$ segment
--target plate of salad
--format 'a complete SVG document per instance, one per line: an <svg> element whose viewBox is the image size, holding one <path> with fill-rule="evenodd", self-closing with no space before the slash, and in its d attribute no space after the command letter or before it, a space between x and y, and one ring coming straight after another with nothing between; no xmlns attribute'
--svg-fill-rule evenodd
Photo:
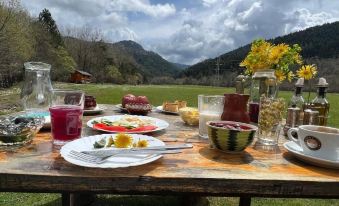
<svg viewBox="0 0 339 206"><path fill-rule="evenodd" d="M106 132L113 133L128 133L141 134L153 132L162 130L167 128L170 125L166 121L159 119L151 117L146 116L126 115L116 115L112 116L107 116L99 117L92 119L87 122L87 126L93 129Z"/></svg>

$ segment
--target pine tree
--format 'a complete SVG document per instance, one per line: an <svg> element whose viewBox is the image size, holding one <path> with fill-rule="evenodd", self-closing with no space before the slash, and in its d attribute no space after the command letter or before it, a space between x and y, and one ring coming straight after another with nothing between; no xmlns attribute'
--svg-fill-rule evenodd
<svg viewBox="0 0 339 206"><path fill-rule="evenodd" d="M62 46L63 46L63 41L62 37L54 20L52 17L52 16L48 9L45 8L40 12L38 20L49 33L51 34L53 43L55 47Z"/></svg>

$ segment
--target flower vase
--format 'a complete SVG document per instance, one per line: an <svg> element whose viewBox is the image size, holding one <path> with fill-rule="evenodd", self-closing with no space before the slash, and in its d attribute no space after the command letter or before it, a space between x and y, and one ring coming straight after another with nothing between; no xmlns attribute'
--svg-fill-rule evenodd
<svg viewBox="0 0 339 206"><path fill-rule="evenodd" d="M282 98L275 99L266 97L261 97L260 102L260 106L258 126L258 142L264 145L277 145L278 143L281 128L283 116L286 107L285 100Z"/></svg>
<svg viewBox="0 0 339 206"><path fill-rule="evenodd" d="M262 97L275 98L277 94L278 88L278 86L274 70L261 70L256 72L255 72L253 76L252 77L250 93L249 109L249 113L251 121L251 122L258 123L259 112L260 108L260 98Z"/></svg>

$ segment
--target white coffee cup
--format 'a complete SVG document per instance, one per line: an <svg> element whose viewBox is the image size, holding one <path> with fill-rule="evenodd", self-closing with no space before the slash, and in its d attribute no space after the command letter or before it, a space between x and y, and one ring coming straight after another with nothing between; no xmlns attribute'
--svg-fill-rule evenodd
<svg viewBox="0 0 339 206"><path fill-rule="evenodd" d="M335 161L339 161L339 129L328 127L312 125L303 125L298 128L292 128L288 130L288 137L293 141L300 145L302 147L304 154L329 160Z"/></svg>

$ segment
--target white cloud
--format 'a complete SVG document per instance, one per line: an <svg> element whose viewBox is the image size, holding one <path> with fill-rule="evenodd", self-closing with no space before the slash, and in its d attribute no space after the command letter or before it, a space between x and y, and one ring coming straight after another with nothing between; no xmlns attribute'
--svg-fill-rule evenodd
<svg viewBox="0 0 339 206"><path fill-rule="evenodd" d="M176 10L175 6L172 4L167 4L169 3L163 4L156 4L152 5L148 0L112 0L110 4L110 8L114 11L124 11L137 12L141 12L147 15L154 17L166 17L175 14Z"/></svg>
<svg viewBox="0 0 339 206"><path fill-rule="evenodd" d="M302 9L297 9L297 10L290 14L290 19L291 18L295 20L295 24L287 24L286 27L287 32L302 30L302 29L318 25L321 25L325 23L337 21L339 20L339 16L335 18L332 14L324 12L315 13L311 13L311 11L305 8L300 8Z"/></svg>
<svg viewBox="0 0 339 206"><path fill-rule="evenodd" d="M95 29L100 29L103 33L106 40L111 41L128 40L141 41L138 35L130 25L130 20L128 17L129 13L136 14L140 14L154 18L164 18L176 14L176 7L172 4L152 4L147 0L81 0L82 1L74 0L59 0L55 1L49 0L44 1L38 0L22 0L22 3L33 16L37 16L43 8L48 8L59 27L63 28L70 27L91 27Z"/></svg>
<svg viewBox="0 0 339 206"><path fill-rule="evenodd" d="M261 37L266 38L271 38L282 35L308 27L338 20L339 14L328 11L322 11L318 6L310 5L310 9L305 8L307 0L298 0L294 1L290 0L283 1L273 0L234 0L230 1L212 0L203 0L203 3L206 7L198 12L191 12L192 15L188 18L183 18L181 27L174 33L165 44L164 41L157 44L153 48L162 55L171 61L191 64L206 58L212 58L220 54L251 42L253 39Z"/></svg>
<svg viewBox="0 0 339 206"><path fill-rule="evenodd" d="M145 48L158 52L167 59L175 62L192 64L207 58L211 58L246 44L259 37L270 38L328 22L338 21L339 13L335 8L339 8L339 1L327 0L314 1L310 0L200 0L178 1L162 3L158 0L61 0L22 0L23 5L35 16L44 8L48 8L59 26L70 27L92 26L101 30L106 40L115 41L127 39L141 42Z"/></svg>
<svg viewBox="0 0 339 206"><path fill-rule="evenodd" d="M218 0L202 0L203 5L207 7L209 7L214 4L218 2Z"/></svg>

